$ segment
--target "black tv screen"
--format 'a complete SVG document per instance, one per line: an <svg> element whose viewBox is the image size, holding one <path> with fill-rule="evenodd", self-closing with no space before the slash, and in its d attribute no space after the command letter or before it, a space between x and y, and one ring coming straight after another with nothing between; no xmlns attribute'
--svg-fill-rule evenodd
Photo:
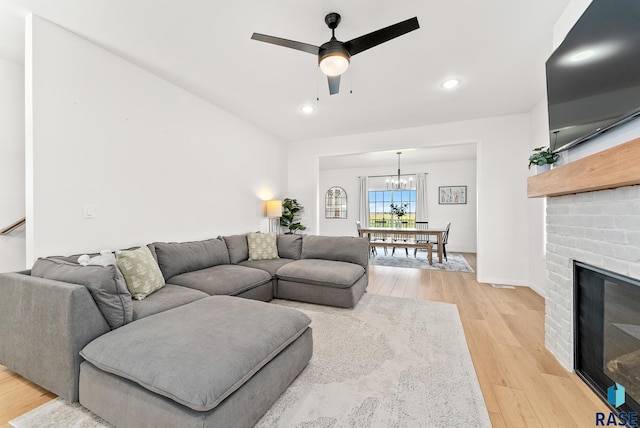
<svg viewBox="0 0 640 428"><path fill-rule="evenodd" d="M550 137L550 146L553 151L562 151L640 115L640 0L594 0L546 63L548 105Z"/></svg>

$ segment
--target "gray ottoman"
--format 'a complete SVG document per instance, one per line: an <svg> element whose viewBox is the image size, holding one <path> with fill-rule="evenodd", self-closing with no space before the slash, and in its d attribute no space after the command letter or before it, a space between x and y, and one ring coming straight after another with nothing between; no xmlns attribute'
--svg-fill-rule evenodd
<svg viewBox="0 0 640 428"><path fill-rule="evenodd" d="M228 296L213 296L133 322L97 338L80 352L85 361L81 364L79 393L81 404L117 427L249 427L256 423L308 363L312 354L312 337L309 318L299 311L266 303Z"/></svg>
<svg viewBox="0 0 640 428"><path fill-rule="evenodd" d="M354 308L367 287L368 281L368 276L365 268L358 264L346 262L317 259L302 259L285 265L277 270L278 282L276 293L278 298L346 308Z"/></svg>

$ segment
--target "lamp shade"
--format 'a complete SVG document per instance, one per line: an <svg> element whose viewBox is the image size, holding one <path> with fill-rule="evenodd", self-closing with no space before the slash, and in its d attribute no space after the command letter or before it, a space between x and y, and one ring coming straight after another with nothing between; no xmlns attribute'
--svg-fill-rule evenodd
<svg viewBox="0 0 640 428"><path fill-rule="evenodd" d="M339 53L333 53L335 54L328 55L323 58L320 63L320 68L325 75L330 76L337 76L342 74L346 71L349 66L349 59Z"/></svg>
<svg viewBox="0 0 640 428"><path fill-rule="evenodd" d="M320 48L318 55L318 65L323 73L328 76L338 76L344 73L347 69L349 67L350 57L349 51L343 46L343 43L338 41L333 37L329 42L323 44Z"/></svg>
<svg viewBox="0 0 640 428"><path fill-rule="evenodd" d="M277 218L282 216L282 201L280 200L269 200L267 201L266 202L266 207L267 217L272 218Z"/></svg>

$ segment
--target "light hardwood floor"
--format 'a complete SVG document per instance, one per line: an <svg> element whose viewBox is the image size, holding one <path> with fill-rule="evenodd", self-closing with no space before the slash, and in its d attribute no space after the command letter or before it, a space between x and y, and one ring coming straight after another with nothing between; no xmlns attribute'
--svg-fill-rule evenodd
<svg viewBox="0 0 640 428"><path fill-rule="evenodd" d="M497 289L490 284L478 283L474 273L464 273L371 266L370 284L367 289L369 293L452 303L457 304L469 348L493 427L587 427L595 425L595 411L608 412L608 408L576 375L565 370L544 346L544 299L527 287L517 287L513 289ZM464 253L465 257L475 271L476 261L475 254Z"/></svg>
<svg viewBox="0 0 640 428"><path fill-rule="evenodd" d="M3 366L0 366L0 428L10 428L9 421L22 414L47 402L56 397L55 395L26 380L20 376L10 371Z"/></svg>
<svg viewBox="0 0 640 428"><path fill-rule="evenodd" d="M595 425L595 411L608 412L608 408L576 375L565 370L544 347L544 300L529 288L497 289L488 284L478 283L475 274L376 266L371 266L368 293L400 297L438 301L457 304L470 351L489 413L494 427L587 427ZM54 395L30 383L0 365L0 428L9 427L8 421L52 399ZM475 270L475 254L464 253L465 257Z"/></svg>

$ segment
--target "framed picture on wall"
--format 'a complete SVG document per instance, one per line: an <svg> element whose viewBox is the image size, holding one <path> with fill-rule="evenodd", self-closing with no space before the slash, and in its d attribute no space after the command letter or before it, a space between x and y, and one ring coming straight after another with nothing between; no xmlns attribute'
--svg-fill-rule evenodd
<svg viewBox="0 0 640 428"><path fill-rule="evenodd" d="M439 189L439 197L438 195L439 204L467 204L467 186L465 185L463 186L440 186Z"/></svg>

